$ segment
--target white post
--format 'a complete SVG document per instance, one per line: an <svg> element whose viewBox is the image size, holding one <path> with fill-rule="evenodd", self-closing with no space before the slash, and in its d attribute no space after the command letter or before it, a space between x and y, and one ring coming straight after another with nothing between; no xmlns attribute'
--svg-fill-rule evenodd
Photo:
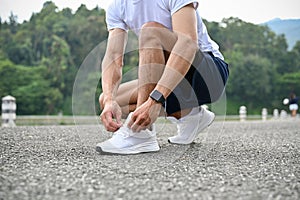
<svg viewBox="0 0 300 200"><path fill-rule="evenodd" d="M263 108L262 111L262 120L265 121L267 120L267 117L268 113L266 108Z"/></svg>
<svg viewBox="0 0 300 200"><path fill-rule="evenodd" d="M6 96L2 98L2 127L12 127L16 126L14 120L15 122L16 116L16 107L17 109L16 103L16 99L14 97L10 96Z"/></svg>
<svg viewBox="0 0 300 200"><path fill-rule="evenodd" d="M287 117L287 112L285 110L281 110L280 115L280 119L286 119Z"/></svg>
<svg viewBox="0 0 300 200"><path fill-rule="evenodd" d="M279 110L278 109L274 109L273 112L273 117L274 119L278 119L279 117Z"/></svg>
<svg viewBox="0 0 300 200"><path fill-rule="evenodd" d="M239 110L239 114L240 120L241 122L246 120L247 115L247 111L246 106L241 106Z"/></svg>

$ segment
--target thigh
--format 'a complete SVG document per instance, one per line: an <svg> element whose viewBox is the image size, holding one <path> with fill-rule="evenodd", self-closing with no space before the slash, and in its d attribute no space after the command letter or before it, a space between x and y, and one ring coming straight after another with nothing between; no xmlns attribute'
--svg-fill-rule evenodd
<svg viewBox="0 0 300 200"><path fill-rule="evenodd" d="M147 49L152 48L157 48L157 44L159 44L159 47L163 47L163 49L169 52L171 52L174 46L177 41L177 34L176 34L163 25L157 22L146 22L142 27L139 36L139 44L140 49L147 48ZM152 41L157 41L155 42Z"/></svg>
<svg viewBox="0 0 300 200"><path fill-rule="evenodd" d="M198 52L202 56L196 56L200 58L204 57L193 63L193 65L195 68L195 72L192 79L192 86L198 98L199 103L203 104L207 103L211 103L217 101L224 91L225 87L229 74L228 65L224 61L219 58L213 56L212 52Z"/></svg>

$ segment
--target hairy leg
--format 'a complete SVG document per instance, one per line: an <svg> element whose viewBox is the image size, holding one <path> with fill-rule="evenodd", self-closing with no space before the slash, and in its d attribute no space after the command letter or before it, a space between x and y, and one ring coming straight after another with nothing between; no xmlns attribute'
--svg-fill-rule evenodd
<svg viewBox="0 0 300 200"><path fill-rule="evenodd" d="M141 32L139 40L139 56L140 54L139 61L140 61L139 70L138 95L137 106L141 105L144 102L148 99L149 95L155 87L161 76L165 68L165 65L169 57L169 52L171 52L173 47L177 40L176 34L168 30L167 28L160 24L155 22L149 22L144 25ZM192 108L172 113L171 115L178 119L186 115L190 112ZM163 115L163 111L162 109L161 115Z"/></svg>
<svg viewBox="0 0 300 200"><path fill-rule="evenodd" d="M166 28L158 23L153 22L149 22L144 25L140 33L139 42L139 66L138 97L137 106L139 106L145 102L149 97L149 95L155 87L161 76L164 70L165 65L166 61L164 53L164 49L161 42L158 34L161 30Z"/></svg>

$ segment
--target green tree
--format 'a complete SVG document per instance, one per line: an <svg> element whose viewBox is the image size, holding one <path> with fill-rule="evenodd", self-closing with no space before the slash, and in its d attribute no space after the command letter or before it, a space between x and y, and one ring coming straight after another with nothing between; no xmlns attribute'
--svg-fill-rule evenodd
<svg viewBox="0 0 300 200"><path fill-rule="evenodd" d="M7 23L0 20L0 55L1 77L0 94L14 94L19 97L23 95L27 97L20 105L19 113L32 113L36 114L55 113L59 110L72 115L72 94L77 70L81 69L84 64L91 67L93 72L86 73L82 83L79 87L82 91L82 97L91 99L98 97L101 91L101 82L96 86L95 80L100 77L101 70L97 70L100 66L102 55L92 55L92 61L84 62L88 55L95 53L91 52L100 42L104 52L105 42L107 38L107 31L105 21L105 11L96 7L90 10L83 4L74 13L69 7L60 11L52 1L46 1L40 12L33 14L29 20L22 23L17 23L17 17L13 13ZM227 97L230 107L234 108L242 103L250 106L249 112L254 112L262 107L277 107L281 104L279 100L293 89L296 93L300 93L298 83L300 67L300 42L298 42L290 52L287 48L287 43L284 35L277 35L266 26L253 24L232 17L223 19L221 23L204 21L212 39L216 41L230 66L230 76L227 88ZM136 36L129 32L128 43L124 60L124 81L136 78L136 67L138 63L138 42ZM234 110L231 114L237 114ZM270 99L266 102L264 98ZM95 101L97 106L97 98Z"/></svg>
<svg viewBox="0 0 300 200"><path fill-rule="evenodd" d="M254 111L262 108L258 108L258 105L263 106L267 106L268 101L265 100L272 98L273 94L273 89L272 85L273 81L272 79L273 75L271 62L267 59L256 55L248 55L246 56L236 52L233 57L229 59L231 63L231 67L230 78L228 82L228 96L234 98L234 100L242 104L247 105L250 111Z"/></svg>
<svg viewBox="0 0 300 200"><path fill-rule="evenodd" d="M98 44L106 40L107 36L107 32L105 22L105 14L103 10L99 10L95 9L90 12L83 4L76 12L74 16L70 22L68 29L68 35L66 39L69 45L70 44L72 59L77 67L80 67L83 61L90 51L94 49Z"/></svg>
<svg viewBox="0 0 300 200"><path fill-rule="evenodd" d="M46 69L45 67L31 67L16 65L11 62L7 60L0 60L0 95L2 96L11 95L17 98L17 107L18 105L17 113L30 115L43 113L46 114L56 114L60 110L62 103L62 95L59 90L50 86L50 82L45 79Z"/></svg>

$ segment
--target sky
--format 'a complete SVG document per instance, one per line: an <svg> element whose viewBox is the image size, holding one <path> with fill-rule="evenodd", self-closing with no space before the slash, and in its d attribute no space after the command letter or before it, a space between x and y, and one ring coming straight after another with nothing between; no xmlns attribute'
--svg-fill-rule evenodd
<svg viewBox="0 0 300 200"><path fill-rule="evenodd" d="M262 23L276 18L287 19L300 19L300 0L254 0L250 1L236 0L219 0L215 1L209 0L199 0L199 8L202 18L207 19L205 20L220 22L223 18L234 17L238 17L244 21L256 24ZM32 14L38 12L42 9L43 5L47 0L32 0L28 1L24 0L0 0L0 14L2 21L7 20L11 13L11 12L18 17L18 22L21 23L25 20L29 20ZM75 11L81 4L85 4L89 10L98 6L103 8L111 0L52 0L58 7L59 10L68 7Z"/></svg>

